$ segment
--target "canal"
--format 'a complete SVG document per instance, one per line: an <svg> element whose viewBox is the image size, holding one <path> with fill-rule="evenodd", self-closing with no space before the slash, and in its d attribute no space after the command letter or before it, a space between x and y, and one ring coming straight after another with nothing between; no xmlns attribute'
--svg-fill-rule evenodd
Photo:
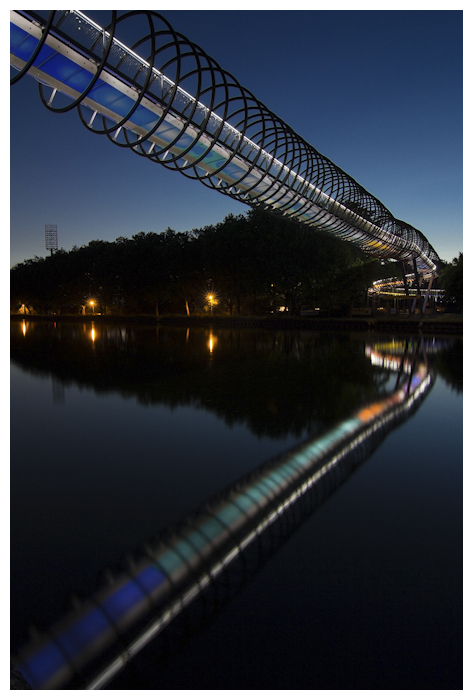
<svg viewBox="0 0 473 700"><path fill-rule="evenodd" d="M19 320L11 322L11 648L14 656L28 639L32 625L42 631L72 608L75 600L89 599L103 580L124 566L128 555L265 462L311 438L322 435L358 410L391 395L399 382L401 358L421 354L434 380L414 414L384 437L383 441L319 507L287 531L287 537L234 580L223 578L196 608L185 612L137 656L107 687L114 689L456 689L462 688L462 338L294 331L244 330Z"/></svg>

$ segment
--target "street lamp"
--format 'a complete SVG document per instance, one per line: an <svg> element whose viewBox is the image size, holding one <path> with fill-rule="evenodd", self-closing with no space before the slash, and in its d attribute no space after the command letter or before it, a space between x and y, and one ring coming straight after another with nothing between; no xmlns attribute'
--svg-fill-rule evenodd
<svg viewBox="0 0 473 700"><path fill-rule="evenodd" d="M212 307L214 299L213 295L208 295L208 299L210 304L210 315L212 315Z"/></svg>
<svg viewBox="0 0 473 700"><path fill-rule="evenodd" d="M90 300L89 303L92 307L92 311L93 315L95 315L94 308L95 301L94 300Z"/></svg>

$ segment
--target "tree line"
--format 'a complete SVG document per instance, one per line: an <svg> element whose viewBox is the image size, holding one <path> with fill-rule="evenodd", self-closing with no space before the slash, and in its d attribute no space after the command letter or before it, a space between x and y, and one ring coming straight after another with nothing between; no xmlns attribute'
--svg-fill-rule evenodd
<svg viewBox="0 0 473 700"><path fill-rule="evenodd" d="M251 210L243 215L228 215L223 222L184 232L167 229L162 233L140 232L130 238L120 237L113 242L93 240L86 245L66 251L61 249L46 258L35 257L14 266L11 271L11 309L17 311L22 307L36 313L81 313L85 309L90 313L92 300L96 312L119 314L180 314L259 315L285 309L294 315L304 308L322 308L329 312L348 313L350 306L365 306L366 292L374 279L396 275L396 268L367 256L354 246L286 219L272 216L263 211Z"/></svg>
<svg viewBox="0 0 473 700"><path fill-rule="evenodd" d="M444 266L439 275L438 280L438 287L446 291L444 299L445 306L448 311L463 312L463 255L461 251L458 257L453 258L452 262Z"/></svg>

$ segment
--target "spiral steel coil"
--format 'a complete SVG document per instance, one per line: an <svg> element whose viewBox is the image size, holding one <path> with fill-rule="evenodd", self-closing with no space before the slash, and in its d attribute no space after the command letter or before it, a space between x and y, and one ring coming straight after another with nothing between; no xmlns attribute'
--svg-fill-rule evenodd
<svg viewBox="0 0 473 700"><path fill-rule="evenodd" d="M394 218L384 205L328 159L320 154L266 107L198 46L173 29L163 16L153 11L112 11L109 26L102 27L78 10L36 11L11 10L11 66L20 72L11 79L13 84L28 73L39 81L41 99L48 110L62 112L77 108L83 124L93 132L105 135L114 143L194 179L245 204L287 216L355 244L365 252L375 257L400 261L416 266L422 276L434 275L440 262L438 255L420 231ZM67 96L68 102L59 106L53 104L57 93ZM119 39L119 34L127 38L127 44ZM53 91L47 97L45 85Z"/></svg>

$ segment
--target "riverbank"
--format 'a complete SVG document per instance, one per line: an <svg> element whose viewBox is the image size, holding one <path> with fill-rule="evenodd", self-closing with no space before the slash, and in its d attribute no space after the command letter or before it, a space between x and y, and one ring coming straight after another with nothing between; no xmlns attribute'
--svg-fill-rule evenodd
<svg viewBox="0 0 473 700"><path fill-rule="evenodd" d="M432 316L397 317L393 316L336 318L276 316L253 317L247 316L155 316L85 315L40 315L24 316L20 314L13 314L9 317L14 321L28 320L33 321L95 323L102 324L152 324L195 327L240 328L261 328L287 330L297 329L327 331L385 332L463 335L463 317L459 314L447 314Z"/></svg>

